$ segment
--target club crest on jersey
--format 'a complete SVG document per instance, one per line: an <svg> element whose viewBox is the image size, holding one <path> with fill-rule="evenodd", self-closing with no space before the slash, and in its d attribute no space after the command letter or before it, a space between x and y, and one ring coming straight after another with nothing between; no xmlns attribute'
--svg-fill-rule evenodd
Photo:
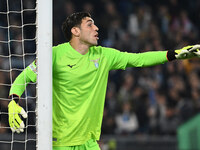
<svg viewBox="0 0 200 150"><path fill-rule="evenodd" d="M98 68L99 66L98 60L99 62L100 58L99 58L95 60L90 60L93 62L94 62L95 67Z"/></svg>

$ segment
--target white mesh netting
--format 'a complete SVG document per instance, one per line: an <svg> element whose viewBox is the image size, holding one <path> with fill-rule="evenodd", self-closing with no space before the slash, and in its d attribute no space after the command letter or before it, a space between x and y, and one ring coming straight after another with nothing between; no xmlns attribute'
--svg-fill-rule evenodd
<svg viewBox="0 0 200 150"><path fill-rule="evenodd" d="M23 70L25 68L35 59L36 55L36 0L1 0L0 9L0 136L0 150L29 150L36 149L36 92L36 84L34 83L29 84L26 89L20 100L20 104L28 113L28 118L24 122L26 127L25 128L24 133L16 134L18 133L12 133L9 127L8 120L8 114L7 107L10 100L8 97L10 88L15 79Z"/></svg>

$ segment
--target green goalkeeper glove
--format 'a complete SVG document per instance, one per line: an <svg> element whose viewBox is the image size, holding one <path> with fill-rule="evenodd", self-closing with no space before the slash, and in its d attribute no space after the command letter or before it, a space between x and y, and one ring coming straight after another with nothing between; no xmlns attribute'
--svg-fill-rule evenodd
<svg viewBox="0 0 200 150"><path fill-rule="evenodd" d="M18 132L16 133L24 132L24 127L25 127L24 123L19 116L19 114L21 114L23 118L27 118L27 114L22 107L21 107L17 104L16 104L15 100L13 100L9 103L8 108L9 120L9 124L11 128L12 132Z"/></svg>
<svg viewBox="0 0 200 150"><path fill-rule="evenodd" d="M188 46L184 47L181 49L168 51L167 56L169 61L176 59L187 59L199 56L200 58L200 51L199 53L200 45L191 45L193 46Z"/></svg>

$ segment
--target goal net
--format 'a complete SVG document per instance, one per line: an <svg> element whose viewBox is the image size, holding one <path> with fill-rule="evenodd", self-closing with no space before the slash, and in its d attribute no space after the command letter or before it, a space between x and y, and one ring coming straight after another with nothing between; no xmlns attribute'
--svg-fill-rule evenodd
<svg viewBox="0 0 200 150"><path fill-rule="evenodd" d="M51 144L51 105L51 89L48 89L47 87L51 87L51 51L48 49L51 49L51 19L45 14L49 13L48 16L51 16L51 0L47 5L47 0L1 0L0 5L0 150L39 150L44 149L41 146L41 142ZM23 120L25 124L24 132L19 134L11 132L8 122L8 104L10 100L8 97L10 88L12 85L16 77L32 62L37 58L38 60L38 70L38 78L37 83L31 83L26 87L25 91L21 97L19 105L23 107L28 114L28 118ZM42 75L47 71L43 68L48 68L49 78ZM50 24L48 31L42 26L46 23ZM44 97L46 90L47 89L49 90L46 96L49 102L47 103ZM40 92L35 89L42 89L44 84L47 88ZM45 39L42 39L48 34L50 36ZM39 102L39 98L44 98L41 102ZM48 117L50 119L45 119L44 117ZM43 110L43 113L40 117L40 115ZM46 45L44 47L43 41ZM44 81L41 83L38 81ZM46 128L44 131L44 125ZM43 78L48 78L47 80Z"/></svg>

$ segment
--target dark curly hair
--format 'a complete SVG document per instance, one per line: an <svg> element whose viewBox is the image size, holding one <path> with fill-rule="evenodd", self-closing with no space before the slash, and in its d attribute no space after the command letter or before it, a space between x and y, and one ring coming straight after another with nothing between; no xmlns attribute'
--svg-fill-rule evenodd
<svg viewBox="0 0 200 150"><path fill-rule="evenodd" d="M84 12L77 12L75 13L74 13L67 17L65 21L63 22L62 26L62 30L66 38L67 42L71 40L72 36L71 29L74 27L80 26L83 18L87 17L91 17L90 13Z"/></svg>

